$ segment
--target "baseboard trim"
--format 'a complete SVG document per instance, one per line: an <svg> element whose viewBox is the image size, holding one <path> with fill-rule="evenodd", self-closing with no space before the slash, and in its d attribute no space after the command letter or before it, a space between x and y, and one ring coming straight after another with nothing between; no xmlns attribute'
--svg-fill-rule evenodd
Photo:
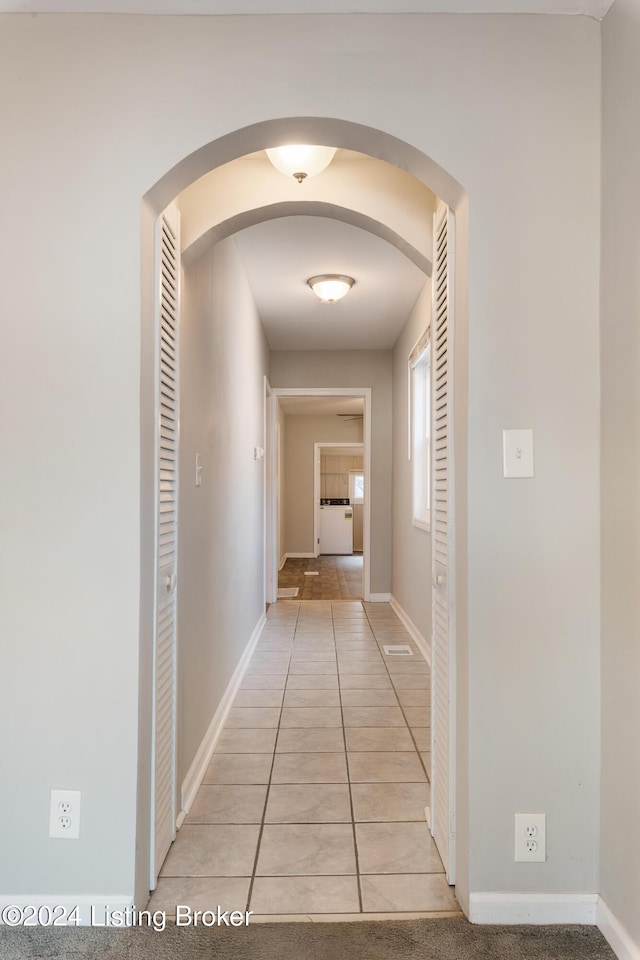
<svg viewBox="0 0 640 960"><path fill-rule="evenodd" d="M556 894L534 893L530 894L480 892L469 894L469 921L478 924L530 924L534 925L555 924L584 924L595 925L598 900L598 894Z"/></svg>
<svg viewBox="0 0 640 960"><path fill-rule="evenodd" d="M36 911L36 915L32 920L32 913L23 916L28 925L37 919L37 910L41 908L51 911L51 917L59 926L115 926L120 927L133 925L137 917L132 917L132 910L143 909L134 907L132 898L124 894L120 895L96 893L73 895L46 894L10 895L4 894L0 896L0 916L11 906L22 910L33 907ZM23 922L17 924L12 921L11 917L4 915L10 926L24 926ZM6 925L0 917L0 926Z"/></svg>
<svg viewBox="0 0 640 960"><path fill-rule="evenodd" d="M287 554L285 552L281 558L279 564L278 569L280 572L283 568L286 562L287 558Z"/></svg>
<svg viewBox="0 0 640 960"><path fill-rule="evenodd" d="M430 646L427 640L421 633L415 624L400 604L393 595L391 595L390 604L392 608L416 644L428 664L431 665L431 653Z"/></svg>
<svg viewBox="0 0 640 960"><path fill-rule="evenodd" d="M391 598L391 593L370 593L368 598L369 602L390 602Z"/></svg>
<svg viewBox="0 0 640 960"><path fill-rule="evenodd" d="M177 820L177 829L181 826L192 805L216 746L236 694L239 688L266 620L266 614L262 613L252 633L247 645L218 706L181 787L181 810Z"/></svg>
<svg viewBox="0 0 640 960"><path fill-rule="evenodd" d="M623 925L612 912L604 900L600 896L597 906L597 925L613 951L620 960L640 960L640 945L634 942L631 936Z"/></svg>
<svg viewBox="0 0 640 960"><path fill-rule="evenodd" d="M285 560L290 558L295 559L315 559L316 555L312 552L287 552L285 555Z"/></svg>

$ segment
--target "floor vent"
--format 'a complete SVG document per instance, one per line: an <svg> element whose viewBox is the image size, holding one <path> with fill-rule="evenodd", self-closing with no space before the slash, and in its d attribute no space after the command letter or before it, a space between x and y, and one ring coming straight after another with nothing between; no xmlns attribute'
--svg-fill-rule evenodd
<svg viewBox="0 0 640 960"><path fill-rule="evenodd" d="M319 576L319 571L305 571L303 576Z"/></svg>
<svg viewBox="0 0 640 960"><path fill-rule="evenodd" d="M413 651L409 645L383 645L383 649L386 655L391 656L413 656Z"/></svg>
<svg viewBox="0 0 640 960"><path fill-rule="evenodd" d="M297 597L299 593L299 587L295 587L293 588L278 588L278 599L293 598Z"/></svg>

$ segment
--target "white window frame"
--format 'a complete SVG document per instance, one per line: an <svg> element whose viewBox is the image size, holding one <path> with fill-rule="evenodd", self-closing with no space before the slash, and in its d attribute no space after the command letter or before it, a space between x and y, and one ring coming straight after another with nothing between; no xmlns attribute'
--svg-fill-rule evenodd
<svg viewBox="0 0 640 960"><path fill-rule="evenodd" d="M351 505L356 504L364 504L364 497L356 497L354 492L355 490L355 476L362 476L363 480L363 488L364 486L364 468L359 469L351 469L349 472L349 496Z"/></svg>
<svg viewBox="0 0 640 960"><path fill-rule="evenodd" d="M411 462L412 484L412 521L414 526L425 531L431 531L431 353L430 330L427 330L415 345L409 357L409 458Z"/></svg>

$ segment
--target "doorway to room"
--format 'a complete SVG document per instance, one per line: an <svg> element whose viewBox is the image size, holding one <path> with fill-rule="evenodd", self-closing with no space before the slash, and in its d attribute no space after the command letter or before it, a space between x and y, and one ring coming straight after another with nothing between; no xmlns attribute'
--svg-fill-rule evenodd
<svg viewBox="0 0 640 960"><path fill-rule="evenodd" d="M273 388L271 396L272 444L266 455L272 495L267 508L267 527L271 533L272 555L266 559L278 573L278 590L268 599L271 603L278 599L351 600L370 599L371 500L370 495L371 390L367 388Z"/></svg>
<svg viewBox="0 0 640 960"><path fill-rule="evenodd" d="M364 596L364 447L363 438L364 402L361 397L280 397L277 430L279 449L276 458L280 468L277 492L278 566L278 599L319 600L362 600Z"/></svg>
<svg viewBox="0 0 640 960"><path fill-rule="evenodd" d="M371 454L370 447L367 446L365 438L364 476L365 481L364 486L365 492L364 501L365 499L363 514L363 568L364 592L365 602L365 616L373 615L373 607L367 607L366 602L369 601L379 602L389 598L386 596L379 594L373 596L371 592L371 566L372 562L371 549L371 536L369 530L371 518L371 498L369 494L371 487L370 483L367 480L367 471L369 471L369 479L370 477L370 462ZM276 402L273 406L274 410L277 409L277 398L278 394L285 397L288 393L291 396L303 396L307 394L312 395L319 394L332 395L330 394L339 395L361 395L365 397L365 413L363 416L363 427L365 434L367 428L371 431L370 406L370 394L368 400L369 408L368 412L370 416L367 416L367 400L365 391L357 388L346 389L342 388L338 389L325 389L324 391L321 389L317 389L308 391L304 389L288 388L280 388L272 390L273 397L276 397ZM209 747L209 741L210 743L210 749L212 753L216 743L216 738L209 736L209 732L206 732L206 738L207 742L203 741L203 746L199 749L194 761L199 759L201 753L203 758ZM269 522L276 526L276 536L272 536L271 540L274 544L278 542L277 533L278 535L277 525L278 521L277 516L277 509L275 512L271 508L271 513L272 515ZM253 455L254 462L260 458L261 446L255 446L255 444L252 437ZM276 549L271 549L271 559L274 564L279 564L280 557ZM373 149L372 154L381 156L385 151L386 147L383 142L382 145ZM374 580L377 585L383 578L377 569L374 573ZM191 244L193 248L191 256L195 256L197 251L198 253L202 247L202 243L198 247L198 251L195 250L196 245L195 241ZM271 461L271 469L277 469L273 462L275 459L272 454ZM381 449L381 445L378 443L376 456L380 456ZM384 451L384 455L388 457L389 452L387 448ZM271 582L267 577L267 583L269 582L273 583L276 578L271 578ZM215 234L213 228L211 228L211 235L213 238ZM258 468L254 468L255 475L258 476ZM289 382L295 382L297 378L293 377ZM192 771L189 769L187 780L191 775ZM378 135L378 132L372 130L372 134ZM376 477L380 473L379 469L377 468ZM347 674L351 672L348 670L342 671ZM376 673L376 670L371 670L372 675ZM301 638L301 642L305 643L305 638ZM421 179L423 179L422 174L425 172L421 170ZM259 435L254 438L260 441ZM183 804L183 812L187 809ZM345 349L356 349L352 346L351 348L342 348ZM281 380L279 381L287 383L287 380ZM255 707L256 710L263 709L259 707ZM380 134L383 140L384 142L384 135ZM315 138L322 140L322 136ZM369 626L372 627L371 621L369 621ZM357 380L353 380L350 382L358 382ZM238 709L245 709L243 708L238 706ZM348 127L353 126L348 124L346 126ZM408 161L408 166L412 166L411 165ZM206 236L203 232L202 237ZM382 151L378 154L378 150ZM382 607L380 607L381 613L382 611ZM184 787L183 789L183 797L184 795ZM348 142L348 138L345 142ZM265 651L267 654L269 651ZM192 260L191 262L196 262ZM238 664L239 666L243 664Z"/></svg>

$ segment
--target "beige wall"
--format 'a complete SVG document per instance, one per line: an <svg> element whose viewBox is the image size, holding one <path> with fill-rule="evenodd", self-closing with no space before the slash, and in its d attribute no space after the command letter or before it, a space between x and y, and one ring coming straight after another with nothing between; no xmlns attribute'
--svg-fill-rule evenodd
<svg viewBox="0 0 640 960"><path fill-rule="evenodd" d="M314 553L313 533L314 529L314 443L360 442L362 438L362 421L348 422L336 416L318 416L290 415L286 418L285 445L285 482L287 494L279 507L285 518L285 552L289 554L300 553ZM274 357L278 354L272 354L272 365ZM340 496L348 496L348 491Z"/></svg>
<svg viewBox="0 0 640 960"><path fill-rule="evenodd" d="M640 833L636 816L640 806L640 752L637 741L640 728L640 453L640 272L640 183L638 167L640 128L635 92L640 88L640 10L635 0L616 0L603 25L603 146L601 367L602 427L602 752L601 893L606 904L627 930L640 956Z"/></svg>
<svg viewBox="0 0 640 960"><path fill-rule="evenodd" d="M141 340L140 310L151 288L148 221L157 207L202 173L200 148L210 143L215 165L243 151L243 137L217 142L235 131L278 118L339 118L351 145L410 166L460 204L451 176L468 196L468 529L460 539L468 551L468 635L461 638L461 685L469 678L468 719L461 707L460 836L469 822L470 844L460 844L459 890L494 891L593 892L596 888L599 787L599 410L598 357L600 24L589 18L513 16L176 17L15 15L0 20L0 181L3 185L3 317L7 330L0 359L3 455L2 588L0 635L7 640L3 668L12 684L1 705L3 730L26 718L15 741L2 749L6 782L20 784L21 804L0 797L1 889L10 894L118 891L132 895L137 843L139 898L147 875L144 850L148 825L150 537L149 402L148 311ZM391 588L391 355L379 357L382 387L374 417L386 439L373 449L377 530L372 547L372 589ZM45 835L48 790L62 784L84 790L83 836L77 845L52 844ZM524 808L548 812L549 860L535 870L512 861L513 812ZM308 370L286 355L274 360L272 384L358 382L357 360L319 355ZM520 483L501 479L501 429L527 425L535 430L537 479ZM466 353L466 327L459 324L461 359ZM141 255L141 202L147 194L143 239Z"/></svg>
<svg viewBox="0 0 640 960"><path fill-rule="evenodd" d="M391 446L391 400L392 360L390 351L277 351L272 353L270 380L273 387L370 387L372 391L371 438L371 514L370 573L372 593L389 593L391 584L390 572L391 544L391 460L389 453Z"/></svg>
<svg viewBox="0 0 640 960"><path fill-rule="evenodd" d="M363 457L361 456L347 454L337 451L333 454L322 454L320 458L320 498L340 498L349 497L351 492L350 475L353 471L363 472Z"/></svg>
<svg viewBox="0 0 640 960"><path fill-rule="evenodd" d="M409 427L408 422L408 357L414 345L430 323L431 313L431 284L428 280L394 347L393 357L393 547L392 594L430 646L431 639L431 533L414 526L412 518L412 476L411 463L408 458Z"/></svg>
<svg viewBox="0 0 640 960"><path fill-rule="evenodd" d="M184 273L181 342L181 372L178 615L178 665L179 693L178 786L182 783L237 664L264 609L263 462L254 460L253 447L263 443L264 376L268 368L268 347L233 239L225 241L208 251ZM194 486L195 453L202 456L202 486ZM242 603L228 603L242 583Z"/></svg>

